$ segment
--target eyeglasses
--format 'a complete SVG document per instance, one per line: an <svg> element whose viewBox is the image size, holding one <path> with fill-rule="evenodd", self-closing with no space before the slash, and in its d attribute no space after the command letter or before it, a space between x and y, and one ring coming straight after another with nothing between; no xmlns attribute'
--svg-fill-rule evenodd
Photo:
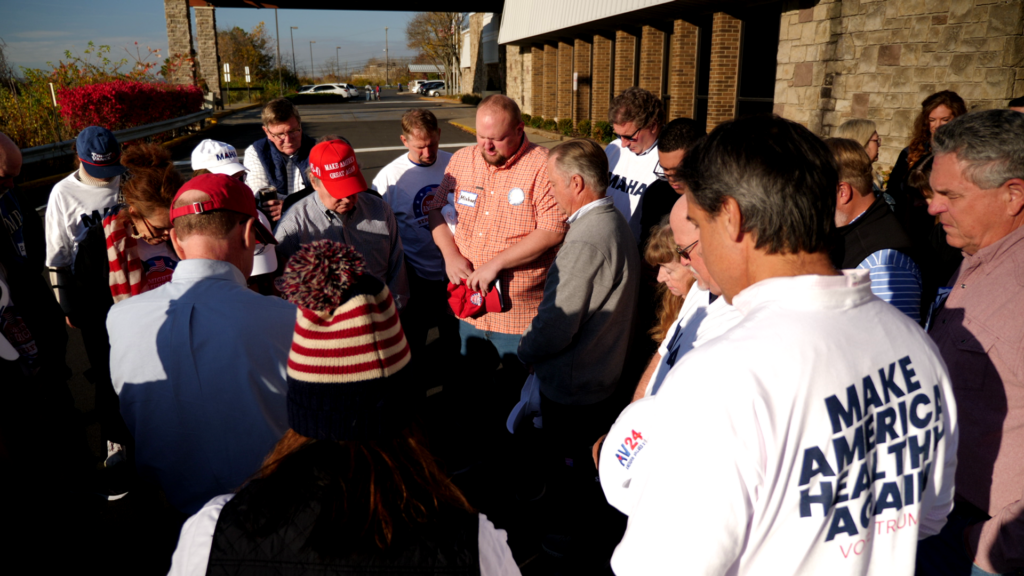
<svg viewBox="0 0 1024 576"><path fill-rule="evenodd" d="M677 254L681 256L683 259L690 260L690 256L696 245L698 244L699 240L692 243L685 248L675 247Z"/></svg>
<svg viewBox="0 0 1024 576"><path fill-rule="evenodd" d="M155 226L143 215L139 214L138 217L141 218L146 229L147 235L141 238L145 240L156 239L161 239L165 240L169 238L171 227L159 227ZM137 220L133 219L133 223L137 223Z"/></svg>
<svg viewBox="0 0 1024 576"><path fill-rule="evenodd" d="M637 141L637 135L642 128L637 128L632 134L628 136L619 134L614 134L623 141L626 142L633 142Z"/></svg>
<svg viewBox="0 0 1024 576"><path fill-rule="evenodd" d="M867 142L873 142L877 144L878 145L880 145L880 137L876 137L878 136L872 138Z"/></svg>
<svg viewBox="0 0 1024 576"><path fill-rule="evenodd" d="M678 182L682 180L682 179L679 175L677 170L662 170L660 165L653 170L654 174L658 180L668 182Z"/></svg>
<svg viewBox="0 0 1024 576"><path fill-rule="evenodd" d="M278 141L283 141L286 137L289 139L296 138L300 136L302 131L301 127L297 129L280 133L275 133L268 131L267 132L268 137L273 140Z"/></svg>

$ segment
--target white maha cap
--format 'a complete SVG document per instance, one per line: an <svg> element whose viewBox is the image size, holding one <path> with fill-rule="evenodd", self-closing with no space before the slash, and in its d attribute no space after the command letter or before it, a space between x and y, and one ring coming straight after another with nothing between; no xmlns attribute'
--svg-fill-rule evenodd
<svg viewBox="0 0 1024 576"><path fill-rule="evenodd" d="M249 277L263 274L271 273L276 271L278 267L278 261L276 256L275 247L272 245L266 245L262 254L254 255L253 269ZM260 221L268 231L272 229L269 219L264 215L262 211L257 211ZM265 245L258 244L257 247Z"/></svg>
<svg viewBox="0 0 1024 576"><path fill-rule="evenodd" d="M192 151L191 162L193 172L204 168L212 173L221 174L231 176L239 172L247 170L239 160L236 149L229 144L211 139L205 139Z"/></svg>

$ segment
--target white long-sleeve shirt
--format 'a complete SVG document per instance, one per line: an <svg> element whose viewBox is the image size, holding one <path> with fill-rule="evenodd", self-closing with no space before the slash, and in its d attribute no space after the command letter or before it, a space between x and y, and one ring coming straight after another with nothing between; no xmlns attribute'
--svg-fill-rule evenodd
<svg viewBox="0 0 1024 576"><path fill-rule="evenodd" d="M103 218L109 215L117 204L120 185L120 177L115 177L108 183L96 186L83 183L75 171L54 186L49 196L45 218L46 252L46 267L72 267L76 256L79 243L84 239L89 227L102 222Z"/></svg>
<svg viewBox="0 0 1024 576"><path fill-rule="evenodd" d="M225 504L232 498L233 493L214 497L183 525L177 547L172 556L172 566L167 576L198 576L206 574L215 530L219 515ZM481 576L517 576L521 574L508 546L506 531L497 528L481 513L479 517L478 540L480 571Z"/></svg>
<svg viewBox="0 0 1024 576"><path fill-rule="evenodd" d="M732 330L687 354L670 372L651 405L643 435L644 483L623 539L611 560L618 576L669 574L913 574L917 540L939 532L951 507L958 435L956 411L948 374L935 346L915 322L870 293L869 272L857 270L838 276L804 276L766 279L740 292L731 303L745 316Z"/></svg>

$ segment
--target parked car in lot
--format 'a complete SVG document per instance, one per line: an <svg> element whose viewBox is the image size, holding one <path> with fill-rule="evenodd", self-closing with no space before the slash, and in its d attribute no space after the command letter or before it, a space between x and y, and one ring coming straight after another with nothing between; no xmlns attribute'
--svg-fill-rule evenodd
<svg viewBox="0 0 1024 576"><path fill-rule="evenodd" d="M351 98L358 95L358 90L354 86L350 88L348 84L322 84L312 86L308 89L299 93L314 94L335 94L340 95L346 98Z"/></svg>
<svg viewBox="0 0 1024 576"><path fill-rule="evenodd" d="M440 96L445 93L445 84L442 80L442 82L435 82L428 85L424 90L424 94L430 97L436 97Z"/></svg>
<svg viewBox="0 0 1024 576"><path fill-rule="evenodd" d="M430 81L426 80L422 80L416 79L418 80L411 80L408 85L408 90L413 93L419 93L419 88L425 83Z"/></svg>
<svg viewBox="0 0 1024 576"><path fill-rule="evenodd" d="M298 91L300 93L306 92L315 86L313 85L301 85Z"/></svg>

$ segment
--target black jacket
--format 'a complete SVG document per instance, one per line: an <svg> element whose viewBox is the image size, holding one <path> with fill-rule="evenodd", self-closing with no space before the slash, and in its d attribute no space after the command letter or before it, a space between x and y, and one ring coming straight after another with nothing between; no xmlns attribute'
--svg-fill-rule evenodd
<svg viewBox="0 0 1024 576"><path fill-rule="evenodd" d="M833 263L839 269L854 269L871 254L880 250L889 249L900 251L916 261L913 243L883 199L876 199L872 205L858 218L852 223L837 229L839 240L833 248L831 255Z"/></svg>

